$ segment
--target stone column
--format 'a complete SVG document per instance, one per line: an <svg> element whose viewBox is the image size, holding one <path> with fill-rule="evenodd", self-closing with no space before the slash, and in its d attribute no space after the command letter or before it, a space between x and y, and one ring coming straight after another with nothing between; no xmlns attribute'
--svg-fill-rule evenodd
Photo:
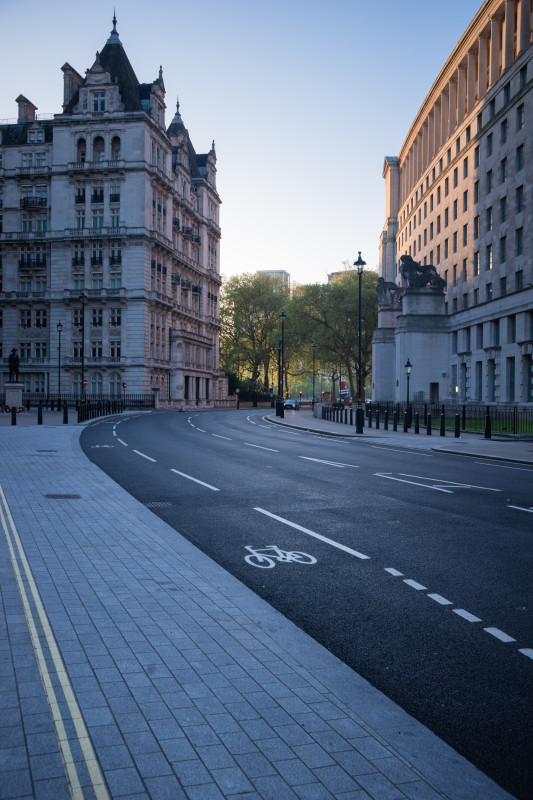
<svg viewBox="0 0 533 800"><path fill-rule="evenodd" d="M466 94L465 75L465 71L464 64L459 64L457 71L457 124L460 124L464 118Z"/></svg>
<svg viewBox="0 0 533 800"><path fill-rule="evenodd" d="M505 23L503 47L503 68L506 69L513 63L514 57L514 22L515 0L506 0L505 9Z"/></svg>
<svg viewBox="0 0 533 800"><path fill-rule="evenodd" d="M497 82L500 73L499 54L500 33L501 23L500 19L496 16L491 18L491 28L490 51L490 85L492 86Z"/></svg>
<svg viewBox="0 0 533 800"><path fill-rule="evenodd" d="M435 103L434 110L434 138L433 151L435 155L439 151L441 144L441 99Z"/></svg>
<svg viewBox="0 0 533 800"><path fill-rule="evenodd" d="M448 123L448 134L450 137L456 127L457 115L457 85L455 79L450 79L449 84L449 100Z"/></svg>
<svg viewBox="0 0 533 800"><path fill-rule="evenodd" d="M422 136L422 164L421 175L425 170L428 163L428 126L427 121L423 123L421 132Z"/></svg>
<svg viewBox="0 0 533 800"><path fill-rule="evenodd" d="M487 91L488 52L488 37L484 34L479 36L478 43L478 99L482 99Z"/></svg>
<svg viewBox="0 0 533 800"><path fill-rule="evenodd" d="M476 101L476 73L477 55L474 50L468 50L467 67L467 98L466 102L467 106L467 113L471 113Z"/></svg>
<svg viewBox="0 0 533 800"><path fill-rule="evenodd" d="M433 158L435 150L434 149L434 120L435 108L428 114L428 163L430 163Z"/></svg>
<svg viewBox="0 0 533 800"><path fill-rule="evenodd" d="M519 41L519 47L521 53L530 45L530 7L529 0L521 0L520 4Z"/></svg>
<svg viewBox="0 0 533 800"><path fill-rule="evenodd" d="M449 105L448 96L448 91L446 90L441 93L441 138L440 145L442 146L446 140L448 136Z"/></svg>

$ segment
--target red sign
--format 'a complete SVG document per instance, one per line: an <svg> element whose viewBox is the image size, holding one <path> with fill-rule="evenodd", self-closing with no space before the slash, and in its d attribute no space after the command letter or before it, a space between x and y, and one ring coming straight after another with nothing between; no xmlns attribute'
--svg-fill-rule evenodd
<svg viewBox="0 0 533 800"><path fill-rule="evenodd" d="M127 387L127 383L125 382L123 382L123 388L126 388Z"/></svg>
<svg viewBox="0 0 533 800"><path fill-rule="evenodd" d="M87 379L84 379L83 384L86 388L87 385Z"/></svg>

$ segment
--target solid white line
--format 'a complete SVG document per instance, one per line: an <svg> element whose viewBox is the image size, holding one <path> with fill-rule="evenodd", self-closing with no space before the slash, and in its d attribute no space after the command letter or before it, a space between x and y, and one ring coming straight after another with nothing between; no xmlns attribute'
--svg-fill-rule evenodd
<svg viewBox="0 0 533 800"><path fill-rule="evenodd" d="M404 582L408 585L417 590L427 590L427 587L426 587L419 583L411 579L404 579L403 582Z"/></svg>
<svg viewBox="0 0 533 800"><path fill-rule="evenodd" d="M533 659L533 649L527 648L525 649L519 649L519 651L520 653L525 655L530 658Z"/></svg>
<svg viewBox="0 0 533 800"><path fill-rule="evenodd" d="M513 642L517 640L508 635L500 630L496 628L490 628L484 628L484 632L485 631L501 641L506 643L509 642Z"/></svg>
<svg viewBox="0 0 533 800"><path fill-rule="evenodd" d="M374 449L385 450L393 452L407 453L421 456L426 457L435 457L431 454L423 453L412 450L401 450L389 447L385 445L380 446L372 445L371 447Z"/></svg>
<svg viewBox="0 0 533 800"><path fill-rule="evenodd" d="M257 507L254 510L304 533L322 541L361 559L369 559L370 557L332 540L317 533L265 510L261 508Z"/></svg>
<svg viewBox="0 0 533 800"><path fill-rule="evenodd" d="M481 618L478 617L463 609L453 609L453 612L466 620L470 622L482 622Z"/></svg>
<svg viewBox="0 0 533 800"><path fill-rule="evenodd" d="M156 462L156 460L134 449L133 452L152 462Z"/></svg>
<svg viewBox="0 0 533 800"><path fill-rule="evenodd" d="M172 468L171 467L171 471L183 477L195 482L208 488L214 491L220 491L219 489L209 484L195 478L189 475Z"/></svg>
<svg viewBox="0 0 533 800"><path fill-rule="evenodd" d="M117 441L121 443L122 445L127 447L128 445L124 441L117 437Z"/></svg>
<svg viewBox="0 0 533 800"><path fill-rule="evenodd" d="M510 508L523 511L530 513L533 513L533 508L525 508L512 505L509 505L508 508Z"/></svg>
<svg viewBox="0 0 533 800"><path fill-rule="evenodd" d="M245 442L242 444L249 446L273 452L279 452L278 450L253 444Z"/></svg>
<svg viewBox="0 0 533 800"><path fill-rule="evenodd" d="M231 441L231 438L229 437L224 436L215 434L210 434L213 436L217 438L225 439L226 440Z"/></svg>
<svg viewBox="0 0 533 800"><path fill-rule="evenodd" d="M344 467L348 467L359 468L359 466L355 465L348 464L315 458L299 456L299 458L328 465L344 468Z"/></svg>
<svg viewBox="0 0 533 800"><path fill-rule="evenodd" d="M436 481L437 483L455 487L460 488L473 488L496 492L501 492L502 490L462 483L448 480L444 479L434 478L423 476L414 475L403 473L398 473L407 477L411 477L418 478L424 480Z"/></svg>
<svg viewBox="0 0 533 800"><path fill-rule="evenodd" d="M392 575L395 576L403 576L403 573L402 573L397 570L393 568L385 568L385 572L386 571Z"/></svg>
<svg viewBox="0 0 533 800"><path fill-rule="evenodd" d="M428 485L411 481L404 480L400 478L396 478L389 474L383 473L376 473L373 475L404 483L411 485L415 485L434 490L439 491L446 493L454 493L447 489L442 488Z"/></svg>
<svg viewBox="0 0 533 800"><path fill-rule="evenodd" d="M475 462L473 463L489 467L500 468L519 471L533 472L533 470L529 468L529 469L525 467L521 468L507 466L499 464L489 463L485 462Z"/></svg>
<svg viewBox="0 0 533 800"><path fill-rule="evenodd" d="M442 605L452 605L453 603L445 598L438 594L428 594L427 596Z"/></svg>

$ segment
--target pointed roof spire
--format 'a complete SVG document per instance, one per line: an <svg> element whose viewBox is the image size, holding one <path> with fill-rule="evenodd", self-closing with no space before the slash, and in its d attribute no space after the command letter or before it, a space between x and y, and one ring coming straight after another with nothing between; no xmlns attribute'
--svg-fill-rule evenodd
<svg viewBox="0 0 533 800"><path fill-rule="evenodd" d="M111 32L110 36L105 44L121 44L118 33L116 29L117 20L116 17L115 10L114 8L113 24L113 28Z"/></svg>
<svg viewBox="0 0 533 800"><path fill-rule="evenodd" d="M163 78L163 70L162 65L160 65L159 72L159 80L162 80Z"/></svg>

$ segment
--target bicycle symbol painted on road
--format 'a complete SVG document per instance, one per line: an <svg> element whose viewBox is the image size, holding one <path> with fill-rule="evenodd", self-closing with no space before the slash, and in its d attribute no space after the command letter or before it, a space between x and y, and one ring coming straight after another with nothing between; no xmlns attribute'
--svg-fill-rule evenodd
<svg viewBox="0 0 533 800"><path fill-rule="evenodd" d="M249 564L253 566L265 569L273 568L277 562L288 563L313 564L317 563L317 559L310 555L302 552L294 551L286 551L282 550L276 546L272 545L261 548L254 548L251 546L244 546L250 552L245 557L245 561Z"/></svg>

